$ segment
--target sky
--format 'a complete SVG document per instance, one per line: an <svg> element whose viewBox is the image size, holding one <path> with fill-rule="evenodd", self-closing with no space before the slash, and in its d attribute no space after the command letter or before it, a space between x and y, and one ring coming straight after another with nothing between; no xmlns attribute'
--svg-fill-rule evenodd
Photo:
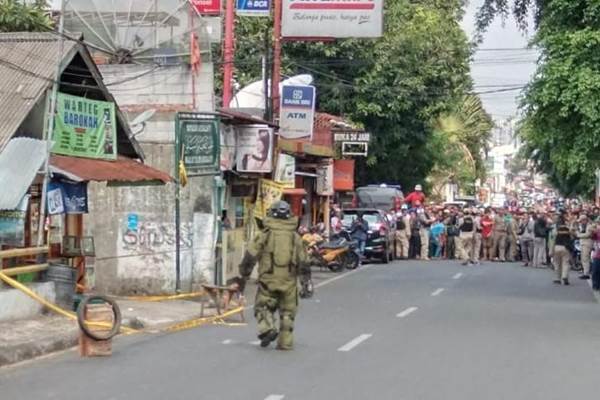
<svg viewBox="0 0 600 400"><path fill-rule="evenodd" d="M537 55L535 50L525 49L531 37L531 31L528 36L524 34L517 28L514 20L510 18L503 23L500 19L496 20L485 35L484 41L475 55L471 67L471 73L474 81L475 91L479 93L521 86L527 83L535 71ZM518 109L519 90L504 92L484 94L480 95L486 109L494 119L499 121L515 116ZM471 0L462 24L463 28L471 38L475 26L475 13L484 0Z"/></svg>

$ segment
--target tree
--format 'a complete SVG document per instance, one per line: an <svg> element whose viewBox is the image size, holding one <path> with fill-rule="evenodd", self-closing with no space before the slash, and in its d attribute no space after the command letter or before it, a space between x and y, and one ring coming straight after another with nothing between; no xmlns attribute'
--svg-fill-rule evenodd
<svg viewBox="0 0 600 400"><path fill-rule="evenodd" d="M0 32L38 31L46 31L52 28L53 23L48 14L48 3L44 0L36 0L30 4L23 1L15 0L0 0Z"/></svg>
<svg viewBox="0 0 600 400"><path fill-rule="evenodd" d="M358 180L359 184L371 182L399 183L406 187L422 182L434 164L438 154L430 153L427 145L433 134L433 125L440 113L450 110L472 86L469 74L470 45L459 23L463 12L463 0L389 0L385 6L385 34L380 39L350 39L319 43L309 42L285 42L283 50L283 74L311 73L314 77L318 95L318 109L350 119L372 133L369 158L360 160ZM263 53L265 22L240 17L237 26L236 75L242 85L260 78L260 58Z"/></svg>
<svg viewBox="0 0 600 400"><path fill-rule="evenodd" d="M432 191L440 196L444 185L451 182L456 184L469 194L474 194L476 179L485 180L485 168L483 156L487 149L487 143L494 125L491 117L484 109L480 98L474 95L467 95L450 111L439 116L434 127L434 135L428 146L429 154L439 154L428 178Z"/></svg>

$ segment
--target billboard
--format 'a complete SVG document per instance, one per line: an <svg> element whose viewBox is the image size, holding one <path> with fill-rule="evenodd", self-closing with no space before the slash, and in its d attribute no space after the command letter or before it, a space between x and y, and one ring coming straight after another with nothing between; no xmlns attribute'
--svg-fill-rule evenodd
<svg viewBox="0 0 600 400"><path fill-rule="evenodd" d="M383 0L283 0L282 29L282 37L299 38L319 38L370 38L381 37L383 33Z"/></svg>
<svg viewBox="0 0 600 400"><path fill-rule="evenodd" d="M196 11L201 15L220 15L221 11L221 0L191 0L191 3Z"/></svg>
<svg viewBox="0 0 600 400"><path fill-rule="evenodd" d="M56 115L52 136L53 143L52 153L87 158L111 159L115 160L117 156L116 123L115 105L111 102L92 100L87 98L70 95L58 92L57 96Z"/></svg>
<svg viewBox="0 0 600 400"><path fill-rule="evenodd" d="M280 113L280 129L279 134L282 138L289 139L312 139L315 110L316 89L312 86L297 86L285 85L282 87Z"/></svg>
<svg viewBox="0 0 600 400"><path fill-rule="evenodd" d="M272 172L273 136L273 130L265 125L247 125L236 127L237 133L236 168L238 172L245 172L268 173Z"/></svg>
<svg viewBox="0 0 600 400"><path fill-rule="evenodd" d="M271 7L271 0L236 0L236 9L238 15L247 16L269 16Z"/></svg>

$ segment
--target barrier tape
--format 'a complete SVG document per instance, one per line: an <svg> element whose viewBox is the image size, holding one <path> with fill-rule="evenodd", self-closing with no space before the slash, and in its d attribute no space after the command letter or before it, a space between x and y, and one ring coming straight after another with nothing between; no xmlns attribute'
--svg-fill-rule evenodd
<svg viewBox="0 0 600 400"><path fill-rule="evenodd" d="M200 291L198 292L194 292L174 295L154 296L131 296L121 298L124 300L139 301L152 302L156 302L170 300L182 299L200 297L207 293L204 291Z"/></svg>
<svg viewBox="0 0 600 400"><path fill-rule="evenodd" d="M164 331L169 332L175 332L193 328L211 323L215 324L231 326L245 326L245 323L228 323L223 320L228 317L244 311L244 307L241 306L234 309L218 315L176 323L168 327L161 330L155 331L138 330L122 326L119 331L123 334L128 335L147 332L156 333ZM1 272L0 273L0 279L10 286L21 291L33 299L37 301L52 311L69 319L77 321L77 317L75 313L66 310L48 301L24 285ZM96 322L90 322L86 321L86 325L101 327L111 327L112 325L108 323ZM175 297L173 296L155 296L158 297Z"/></svg>

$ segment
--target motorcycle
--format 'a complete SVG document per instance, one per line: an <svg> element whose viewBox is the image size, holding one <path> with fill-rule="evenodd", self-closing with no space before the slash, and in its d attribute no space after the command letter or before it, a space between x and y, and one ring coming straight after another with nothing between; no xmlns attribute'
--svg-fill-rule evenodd
<svg viewBox="0 0 600 400"><path fill-rule="evenodd" d="M352 240L347 232L343 232L338 235L335 235L330 242L320 241L314 241L314 236L310 235L303 236L303 239L307 245L312 264L323 268L327 268L333 272L339 272L346 268L351 270L357 268L360 263L359 257L356 251L356 243Z"/></svg>
<svg viewBox="0 0 600 400"><path fill-rule="evenodd" d="M582 272L584 268L583 267L581 256L581 244L579 240L575 240L573 244L572 254L571 261L571 269L576 272Z"/></svg>

